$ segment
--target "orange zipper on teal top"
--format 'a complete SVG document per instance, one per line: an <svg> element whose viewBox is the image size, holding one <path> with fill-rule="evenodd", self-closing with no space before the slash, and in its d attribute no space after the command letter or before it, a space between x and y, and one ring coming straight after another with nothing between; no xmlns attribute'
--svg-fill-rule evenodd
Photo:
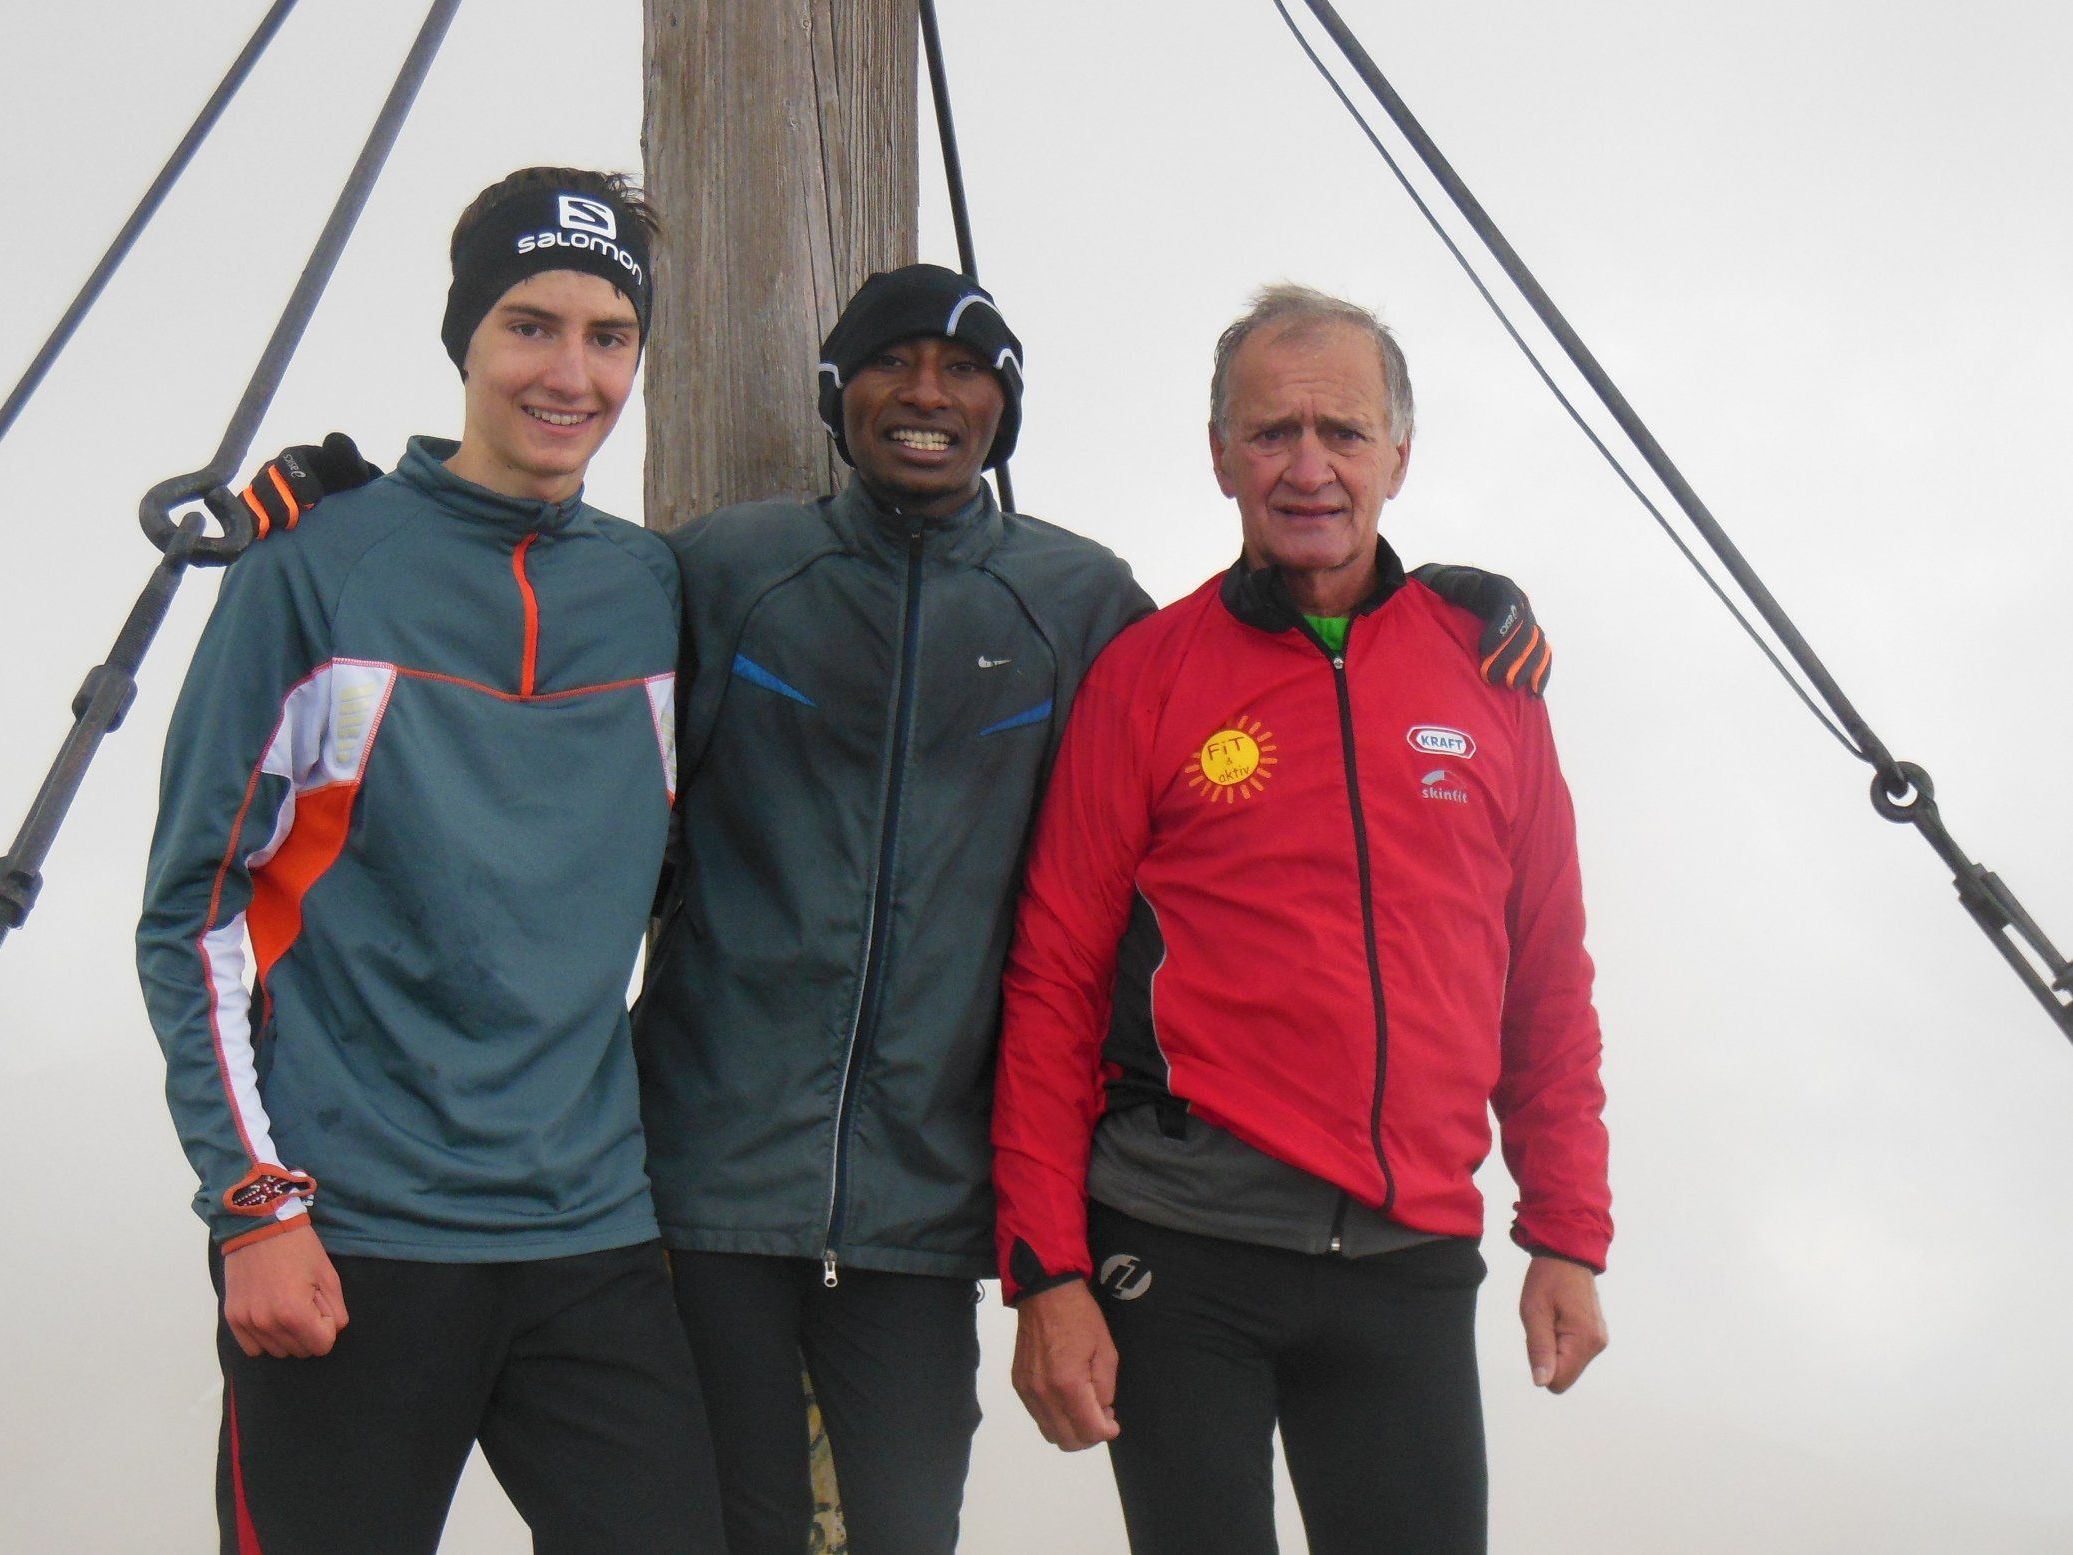
<svg viewBox="0 0 2073 1555"><path fill-rule="evenodd" d="M527 574L526 561L527 552L538 538L537 533L528 534L518 543L513 556L513 573L520 592L524 614L524 641L518 693L527 698L535 694L539 625L538 601Z"/></svg>

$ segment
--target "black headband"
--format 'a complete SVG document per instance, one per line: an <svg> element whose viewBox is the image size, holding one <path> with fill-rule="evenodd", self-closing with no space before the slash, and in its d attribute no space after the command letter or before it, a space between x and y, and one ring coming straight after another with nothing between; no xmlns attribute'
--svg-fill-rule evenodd
<svg viewBox="0 0 2073 1555"><path fill-rule="evenodd" d="M481 321L511 287L541 272L568 269L598 276L613 284L631 303L645 343L652 290L652 263L645 229L624 206L613 200L559 191L549 186L517 192L487 211L456 246L453 256L453 277L441 330L442 343L456 366L462 368L470 340Z"/></svg>
<svg viewBox="0 0 2073 1555"><path fill-rule="evenodd" d="M819 411L843 460L854 464L843 433L841 402L844 386L856 371L890 343L921 336L942 336L962 341L980 354L999 378L1004 392L1003 415L985 462L990 469L1006 461L1015 446L1021 417L1022 347L987 291L967 277L934 264L915 264L870 276L848 304L824 342L819 367Z"/></svg>

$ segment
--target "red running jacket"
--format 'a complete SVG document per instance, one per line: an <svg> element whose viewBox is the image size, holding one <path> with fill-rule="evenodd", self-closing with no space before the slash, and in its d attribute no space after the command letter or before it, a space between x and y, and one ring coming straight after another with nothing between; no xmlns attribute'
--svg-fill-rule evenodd
<svg viewBox="0 0 2073 1555"><path fill-rule="evenodd" d="M1344 657L1331 655L1305 625L1275 569L1233 571L1124 631L1097 661L1075 701L1034 839L1008 968L994 1118L997 1244L1007 1300L1090 1271L1084 1189L1092 1132L1104 1107L1170 1098L1261 1151L1323 1179L1417 1231L1476 1237L1483 1213L1472 1175L1489 1153L1491 1107L1519 1190L1514 1240L1602 1270L1611 1233L1600 1059L1571 810L1542 702L1481 681L1474 650L1481 623L1412 580L1382 543L1378 588L1355 612Z"/></svg>

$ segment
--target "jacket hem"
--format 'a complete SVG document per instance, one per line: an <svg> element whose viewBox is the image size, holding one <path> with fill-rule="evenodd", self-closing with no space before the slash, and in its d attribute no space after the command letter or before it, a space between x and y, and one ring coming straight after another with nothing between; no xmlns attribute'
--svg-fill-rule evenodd
<svg viewBox="0 0 2073 1555"><path fill-rule="evenodd" d="M975 1280L997 1278L992 1252L968 1254L934 1252L911 1249L845 1245L837 1250L838 1266L883 1272L926 1275ZM813 1239L786 1232L684 1227L664 1222L661 1235L665 1246L674 1251L713 1252L787 1257L820 1261L824 1251Z"/></svg>
<svg viewBox="0 0 2073 1555"><path fill-rule="evenodd" d="M408 1262L447 1263L484 1263L525 1262L575 1256L637 1245L659 1238L655 1222L646 1219L571 1232L521 1232L503 1233L472 1231L465 1236L420 1240L373 1235L328 1227L313 1218L312 1222L327 1253L384 1258Z"/></svg>

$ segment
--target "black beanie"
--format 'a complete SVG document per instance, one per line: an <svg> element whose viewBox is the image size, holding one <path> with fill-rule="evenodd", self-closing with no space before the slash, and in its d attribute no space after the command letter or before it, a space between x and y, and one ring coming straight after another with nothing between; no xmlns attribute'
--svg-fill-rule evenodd
<svg viewBox="0 0 2073 1555"><path fill-rule="evenodd" d="M919 336L940 336L959 340L979 353L995 371L1005 393L1002 416L984 467L993 468L1009 459L1017 439L1021 417L1022 347L996 306L990 293L966 276L933 264L915 264L870 276L847 305L822 345L819 369L819 413L845 462L855 465L844 438L841 402L844 386L859 368L889 344Z"/></svg>
<svg viewBox="0 0 2073 1555"><path fill-rule="evenodd" d="M645 345L652 292L652 265L646 229L622 203L600 195L571 193L545 184L515 192L488 210L454 247L452 279L440 337L454 365L462 368L472 334L510 287L547 270L572 270L599 276L614 285L632 304Z"/></svg>

